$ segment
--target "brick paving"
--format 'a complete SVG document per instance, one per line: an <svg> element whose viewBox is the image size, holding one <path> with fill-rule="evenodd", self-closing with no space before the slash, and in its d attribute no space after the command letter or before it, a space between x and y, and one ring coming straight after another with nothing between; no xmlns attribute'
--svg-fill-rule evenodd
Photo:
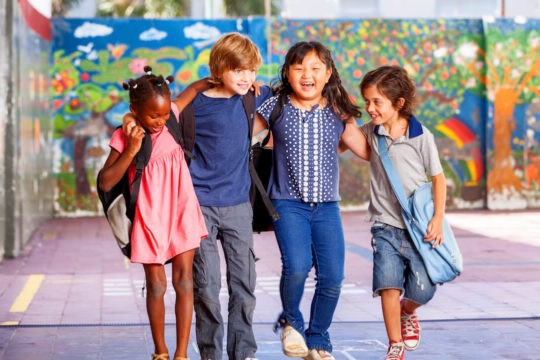
<svg viewBox="0 0 540 360"><path fill-rule="evenodd" d="M52 219L39 228L20 257L0 262L0 359L149 359L153 348L142 293L144 278L142 267L124 260L114 243L106 221L100 217ZM448 213L465 258L465 271L456 281L440 287L432 302L418 312L424 329L421 348L406 355L406 359L540 359L537 347L540 331L540 243L540 212L509 212L469 211ZM331 331L336 359L383 359L386 347L386 336L378 298L371 297L371 253L368 223L363 222L363 212L343 212L343 218L347 245L346 260L346 277ZM287 359L280 351L279 337L272 332L272 324L280 309L278 287L280 268L279 252L272 233L255 235L255 250L258 257L257 306L254 320L259 349L258 360ZM174 295L171 288L167 295L167 342L170 348L174 348ZM11 307L32 280L38 284L28 306L21 311ZM302 308L307 318L314 283L311 277L307 284ZM189 356L198 360L193 330ZM225 310L227 295L225 286L220 297Z"/></svg>

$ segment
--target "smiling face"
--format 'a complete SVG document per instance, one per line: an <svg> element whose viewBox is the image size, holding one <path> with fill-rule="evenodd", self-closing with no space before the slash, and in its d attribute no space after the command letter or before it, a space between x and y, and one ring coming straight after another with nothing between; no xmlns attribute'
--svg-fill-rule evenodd
<svg viewBox="0 0 540 360"><path fill-rule="evenodd" d="M171 108L171 101L169 95L162 95L156 94L151 97L143 104L139 106L130 106L131 111L135 116L137 120L145 129L151 133L156 133L162 130L169 117Z"/></svg>
<svg viewBox="0 0 540 360"><path fill-rule="evenodd" d="M252 85L255 80L256 74L256 69L229 69L231 70L226 70L221 74L222 88L223 95L232 96L237 94L244 95L248 92Z"/></svg>
<svg viewBox="0 0 540 360"><path fill-rule="evenodd" d="M375 85L372 85L365 88L362 93L365 103L365 108L373 123L377 125L395 123L400 117L399 109L403 106L404 101L403 97L398 99L398 109L393 105L391 100L379 91Z"/></svg>
<svg viewBox="0 0 540 360"><path fill-rule="evenodd" d="M315 51L311 51L305 55L301 63L296 63L289 66L286 72L287 79L291 86L295 96L299 101L319 102L322 98L323 90L333 71L323 62Z"/></svg>

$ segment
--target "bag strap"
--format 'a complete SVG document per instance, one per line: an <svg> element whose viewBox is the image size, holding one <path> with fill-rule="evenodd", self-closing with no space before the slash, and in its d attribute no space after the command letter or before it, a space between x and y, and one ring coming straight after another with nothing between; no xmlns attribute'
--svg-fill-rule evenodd
<svg viewBox="0 0 540 360"><path fill-rule="evenodd" d="M271 113L269 118L269 122L268 133L261 143L261 146L265 146L268 142L270 138L271 132L273 128L281 114L282 110L282 103L283 95L279 94L275 105Z"/></svg>
<svg viewBox="0 0 540 360"><path fill-rule="evenodd" d="M182 111L179 115L178 120L178 126L181 130L182 137L183 141L182 148L184 152L186 161L189 166L192 159L194 159L193 150L195 142L195 115L193 105L191 101Z"/></svg>
<svg viewBox="0 0 540 360"><path fill-rule="evenodd" d="M253 182L260 194L263 202L267 210L273 221L279 220L279 214L275 209L263 183L262 182L255 168L253 160L253 152L250 147L249 167L249 171ZM250 145L251 141L253 128L255 113L255 98L252 92L250 90L243 98L244 108L248 117ZM271 132L271 122L268 133L260 146L263 147L268 143ZM250 93L250 97L246 95Z"/></svg>
<svg viewBox="0 0 540 360"><path fill-rule="evenodd" d="M175 140L182 148L184 152L186 160L189 166L189 161L194 158L192 151L192 147L190 150L186 144L186 140L184 135L184 131L193 128L194 131L194 120L193 107L191 103L185 108L189 107L189 109L185 115L184 122L184 128L180 124L180 114L178 113L178 109L174 103L171 106L170 116L166 123L167 128ZM190 124L185 123L189 117ZM194 139L194 134L191 135Z"/></svg>
<svg viewBox="0 0 540 360"><path fill-rule="evenodd" d="M252 134L254 125L255 113L255 97L254 93L250 90L244 95L242 97L243 106L248 120L248 132L249 144L251 144Z"/></svg>
<svg viewBox="0 0 540 360"><path fill-rule="evenodd" d="M136 155L134 159L135 171L135 175L133 180L129 186L133 189L130 193L129 205L126 211L127 217L133 220L135 213L135 209L139 191L142 178L142 174L145 167L148 163L151 155L152 149L152 140L149 133L146 131L139 151Z"/></svg>
<svg viewBox="0 0 540 360"><path fill-rule="evenodd" d="M409 219L413 218L410 210L408 204L406 195L396 170L392 161L388 154L388 148L384 136L377 134L379 155L391 186L404 212Z"/></svg>

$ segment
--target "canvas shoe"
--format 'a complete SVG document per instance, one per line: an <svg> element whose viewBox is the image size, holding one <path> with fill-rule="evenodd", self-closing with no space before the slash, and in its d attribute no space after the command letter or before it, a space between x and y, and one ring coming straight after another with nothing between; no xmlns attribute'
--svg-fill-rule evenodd
<svg viewBox="0 0 540 360"><path fill-rule="evenodd" d="M405 346L403 342L390 342L386 356L384 360L404 360L404 358Z"/></svg>
<svg viewBox="0 0 540 360"><path fill-rule="evenodd" d="M420 343L421 330L416 313L408 314L402 311L401 312L401 331L405 349L409 351L413 351L417 349Z"/></svg>
<svg viewBox="0 0 540 360"><path fill-rule="evenodd" d="M305 360L335 360L335 357L328 352L324 350L310 349L309 352L308 356L303 359Z"/></svg>
<svg viewBox="0 0 540 360"><path fill-rule="evenodd" d="M308 349L304 338L294 327L289 324L286 324L283 329L281 333L281 338L283 353L287 356L292 357L303 358L308 356Z"/></svg>

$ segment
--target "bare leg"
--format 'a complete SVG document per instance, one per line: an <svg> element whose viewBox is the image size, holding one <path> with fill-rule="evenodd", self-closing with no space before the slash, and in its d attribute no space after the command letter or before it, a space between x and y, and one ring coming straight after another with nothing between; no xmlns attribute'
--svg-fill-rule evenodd
<svg viewBox="0 0 540 360"><path fill-rule="evenodd" d="M390 342L398 342L402 341L401 329L400 310L400 299L401 291L398 289L386 289L381 291L381 301L383 316L386 328L388 338Z"/></svg>
<svg viewBox="0 0 540 360"><path fill-rule="evenodd" d="M172 281L176 296L175 308L176 322L177 347L174 356L175 359L180 358L187 358L187 350L189 341L193 309L193 274L192 276L193 261L195 250L189 250L173 258L172 263Z"/></svg>
<svg viewBox="0 0 540 360"><path fill-rule="evenodd" d="M167 283L164 266L160 264L144 264L147 291L146 298L146 305L153 339L155 347L154 353L157 354L169 353L165 343L165 331L164 327L165 319L165 313L164 296L166 291Z"/></svg>
<svg viewBox="0 0 540 360"><path fill-rule="evenodd" d="M420 307L421 305L416 303L412 301L407 299L403 299L401 303L401 308L405 314L413 314L416 310L416 309Z"/></svg>

